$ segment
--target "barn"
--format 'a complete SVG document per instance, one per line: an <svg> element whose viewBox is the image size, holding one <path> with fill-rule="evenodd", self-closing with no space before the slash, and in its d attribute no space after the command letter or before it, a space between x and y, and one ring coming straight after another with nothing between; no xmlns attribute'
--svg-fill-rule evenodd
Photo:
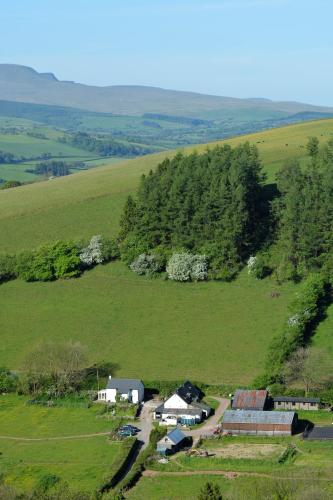
<svg viewBox="0 0 333 500"><path fill-rule="evenodd" d="M236 391L232 400L232 410L264 410L267 408L268 394L267 390L242 390L240 389Z"/></svg>
<svg viewBox="0 0 333 500"><path fill-rule="evenodd" d="M319 410L320 406L320 398L297 397L279 396L274 398L274 409L295 410L297 409L302 410Z"/></svg>
<svg viewBox="0 0 333 500"><path fill-rule="evenodd" d="M295 431L297 427L297 413L293 412L275 411L241 410L229 410L224 413L222 425L223 432L227 432L236 435L242 434L253 435L268 435L272 436L277 435L292 435Z"/></svg>

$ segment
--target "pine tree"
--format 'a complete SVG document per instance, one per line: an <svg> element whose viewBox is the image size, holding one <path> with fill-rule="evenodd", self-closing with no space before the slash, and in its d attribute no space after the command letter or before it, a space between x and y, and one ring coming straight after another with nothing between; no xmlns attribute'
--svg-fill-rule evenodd
<svg viewBox="0 0 333 500"><path fill-rule="evenodd" d="M202 488L198 497L198 500L221 500L223 499L220 488L217 484L210 482L206 482L204 486Z"/></svg>

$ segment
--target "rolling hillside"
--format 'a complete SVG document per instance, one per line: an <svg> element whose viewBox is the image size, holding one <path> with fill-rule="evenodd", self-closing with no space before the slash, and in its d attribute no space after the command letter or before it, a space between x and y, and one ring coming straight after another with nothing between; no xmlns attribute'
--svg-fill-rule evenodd
<svg viewBox="0 0 333 500"><path fill-rule="evenodd" d="M172 379L188 377L209 382L249 383L261 370L267 347L273 335L278 332L287 313L287 307L295 293L295 285L285 284L279 287L280 297L271 299L271 293L278 286L268 278L259 282L251 279L245 271L232 283L209 282L198 284L178 284L159 279L153 280L136 276L119 261L87 272L81 279L51 283L24 283L18 280L0 286L0 298L4 322L1 330L0 363L19 368L26 351L39 340L49 338L79 340L88 347L91 361L108 360L118 365L117 374L150 379ZM1 250L13 252L59 238L79 239L100 233L115 235L118 229L119 217L127 195L134 192L141 174L155 167L168 153L161 153L110 166L106 166L72 176L0 192L0 216ZM300 124L227 141L232 144L247 140L258 145L269 182L274 182L274 174L282 163L288 158L305 156L305 146L308 136L315 135L324 141L333 136L333 120ZM200 145L197 150L205 149L207 145Z"/></svg>

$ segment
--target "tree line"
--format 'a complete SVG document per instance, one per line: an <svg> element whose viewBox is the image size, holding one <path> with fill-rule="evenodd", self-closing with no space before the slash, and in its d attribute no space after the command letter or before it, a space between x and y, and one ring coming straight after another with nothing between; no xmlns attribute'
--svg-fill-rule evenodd
<svg viewBox="0 0 333 500"><path fill-rule="evenodd" d="M152 148L144 146L118 141L109 136L107 137L97 136L93 136L85 132L76 132L78 133L67 134L60 138L59 137L59 142L65 143L97 154L100 156L123 156L127 157L138 156L148 154L153 152Z"/></svg>

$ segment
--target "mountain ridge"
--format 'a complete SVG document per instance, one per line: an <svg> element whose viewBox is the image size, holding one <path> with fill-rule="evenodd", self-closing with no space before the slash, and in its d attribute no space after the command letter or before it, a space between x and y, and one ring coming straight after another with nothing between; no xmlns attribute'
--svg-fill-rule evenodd
<svg viewBox="0 0 333 500"><path fill-rule="evenodd" d="M166 89L152 86L128 85L91 86L86 84L59 80L52 72L40 73L31 67L7 63L0 65L0 100L71 107L89 111L98 112L133 115L141 115L145 113L165 113L169 114L201 117L213 115L217 117L221 116L225 117L236 112L256 109L261 112L266 113L268 117L277 113L287 115L305 111L318 112L333 112L333 107L319 106L293 101L273 101L269 99L257 97L244 99L232 97L209 95L194 92Z"/></svg>

